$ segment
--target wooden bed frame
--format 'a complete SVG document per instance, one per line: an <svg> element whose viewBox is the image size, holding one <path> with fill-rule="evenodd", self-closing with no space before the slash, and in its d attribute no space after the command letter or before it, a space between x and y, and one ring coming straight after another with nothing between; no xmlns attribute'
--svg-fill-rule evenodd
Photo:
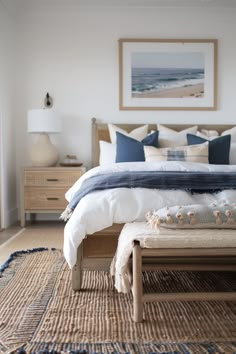
<svg viewBox="0 0 236 354"><path fill-rule="evenodd" d="M89 270L108 270L110 265L111 260L115 252L119 235L124 224L113 224L113 226L93 234L84 239L77 251L77 262L72 271L72 288L75 290L80 290L82 279L82 269ZM147 264L147 267L151 268L155 262L156 255L154 251L151 251L149 255L145 250L141 251L136 248L137 252L135 251L133 259L136 260L134 264L134 273L138 275L134 280L134 287L136 294L134 303L137 305L134 309L135 312L134 317L137 321L141 321L142 301L153 301L153 296L147 297L142 295L140 279L141 271L137 271L137 267L140 268L140 254L142 253L144 263ZM107 124L97 122L96 118L92 118L92 166L94 167L98 165L99 161L99 140L110 142L109 132ZM192 270L191 261L190 264L186 263L186 257L184 257L186 250L179 249L181 256L178 257L178 261L176 265L177 269L183 268L183 264L185 269ZM219 133L233 127L233 125L198 125L197 123L199 129L217 130ZM144 124L114 124L129 132L138 127L142 126ZM219 271L219 267L224 270L225 258L227 252L223 254L219 250L219 255L215 253L218 262L220 262L217 268ZM166 126L177 131L181 131L194 125L195 124L187 125L173 125L162 123ZM203 264L199 267L204 267L208 270L213 269L209 263L203 265L204 261L207 257L199 257L198 260ZM156 130L157 126L156 124L149 124L149 131ZM234 249L234 259L236 264L236 254ZM161 296L154 301L161 300ZM170 248L166 252L172 252ZM173 298L177 299L176 295L173 295ZM172 297L168 296L168 300ZM211 250L208 251L212 254ZM180 297L179 299L185 300Z"/></svg>

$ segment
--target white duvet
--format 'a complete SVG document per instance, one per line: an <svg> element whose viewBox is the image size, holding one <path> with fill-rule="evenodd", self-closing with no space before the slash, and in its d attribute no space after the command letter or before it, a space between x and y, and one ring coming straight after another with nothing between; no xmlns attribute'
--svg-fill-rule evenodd
<svg viewBox="0 0 236 354"><path fill-rule="evenodd" d="M114 223L126 223L136 221L144 221L146 212L152 210L161 208L165 206L218 203L216 201L224 201L230 203L236 202L236 190L227 190L217 193L192 194L186 191L174 190L165 190L138 188L119 188L93 192L87 195L79 202L72 215L65 226L64 233L64 255L71 269L75 264L77 255L77 248L85 237L110 226ZM124 171L151 171L155 170L168 171L196 171L209 172L213 171L232 172L236 172L236 165L214 165L197 163L174 161L163 162L150 163L144 162L120 163L112 164L94 168L85 173L66 193L66 198L69 202L72 198L75 192L80 188L84 180L96 174L108 173L114 173Z"/></svg>

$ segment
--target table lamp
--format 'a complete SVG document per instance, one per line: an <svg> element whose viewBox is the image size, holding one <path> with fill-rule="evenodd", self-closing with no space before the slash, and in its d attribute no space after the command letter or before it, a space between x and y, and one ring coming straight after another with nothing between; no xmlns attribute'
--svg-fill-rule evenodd
<svg viewBox="0 0 236 354"><path fill-rule="evenodd" d="M34 109L28 111L28 133L38 133L39 135L37 142L31 147L30 153L31 161L33 166L55 166L58 160L59 155L55 146L51 143L48 133L57 133L61 132L61 118L56 112L51 109Z"/></svg>

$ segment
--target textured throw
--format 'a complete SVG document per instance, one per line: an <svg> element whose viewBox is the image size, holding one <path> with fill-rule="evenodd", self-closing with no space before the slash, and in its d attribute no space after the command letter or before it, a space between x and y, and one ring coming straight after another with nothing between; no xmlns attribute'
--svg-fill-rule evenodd
<svg viewBox="0 0 236 354"><path fill-rule="evenodd" d="M132 319L132 295L118 294L114 288L112 280L108 273L102 272L88 271L84 273L82 288L81 292L75 292L71 289L70 276L70 271L64 260L61 251L49 251L41 249L41 252L15 253L10 262L6 263L2 270L0 277L0 353L15 353L21 348L20 353L117 353L162 353L169 354L236 353L236 304L232 302L192 302L150 303L145 305L145 319L143 323L135 324ZM236 284L234 274L201 273L146 272L143 277L147 289L159 291L190 290L196 291L204 289L210 291L216 286L220 289L232 291Z"/></svg>
<svg viewBox="0 0 236 354"><path fill-rule="evenodd" d="M229 173L219 172L205 172L159 171L134 171L130 172L126 172L110 173L92 176L84 181L80 189L76 192L64 213L60 217L66 221L70 217L72 212L81 199L86 195L94 191L116 188L140 188L163 189L179 189L197 193L212 193L220 190L229 189L236 189L236 173L234 172Z"/></svg>
<svg viewBox="0 0 236 354"><path fill-rule="evenodd" d="M236 227L236 222L235 218L236 212L236 203L229 203L222 202L218 203L214 203L207 205L198 204L186 205L178 205L170 207L167 207L152 211L149 211L146 215L146 219L151 227L155 229L162 227L178 229L185 228L193 228L191 229L200 228L204 228L208 229L211 228L224 229L228 228L235 229Z"/></svg>

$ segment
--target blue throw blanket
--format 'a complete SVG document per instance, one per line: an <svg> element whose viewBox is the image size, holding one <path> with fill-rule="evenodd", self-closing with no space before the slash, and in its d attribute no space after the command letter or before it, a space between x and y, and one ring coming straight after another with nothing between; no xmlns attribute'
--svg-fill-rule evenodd
<svg viewBox="0 0 236 354"><path fill-rule="evenodd" d="M132 188L171 189L176 189L185 190L194 193L211 193L226 189L236 189L236 172L193 172L159 171L133 171L131 172L123 172L102 174L93 176L85 180L78 191L76 192L68 206L70 210L73 210L82 198L89 193L94 191L117 188Z"/></svg>

